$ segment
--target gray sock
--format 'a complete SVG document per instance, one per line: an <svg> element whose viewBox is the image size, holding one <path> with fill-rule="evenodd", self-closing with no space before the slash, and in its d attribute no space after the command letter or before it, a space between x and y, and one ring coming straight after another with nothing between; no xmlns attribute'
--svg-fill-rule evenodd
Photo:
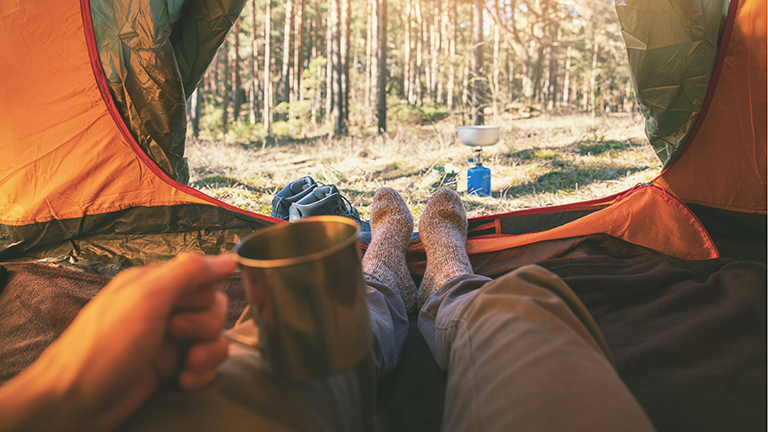
<svg viewBox="0 0 768 432"><path fill-rule="evenodd" d="M397 192L389 188L382 188L374 196L371 215L372 240L362 262L363 271L366 279L383 284L399 293L409 314L416 312L417 289L406 265L405 254L413 229L413 218L404 201Z"/></svg>
<svg viewBox="0 0 768 432"><path fill-rule="evenodd" d="M420 221L419 228L420 235L426 251L427 261L425 273L419 291L419 308L423 305L427 298L442 286L445 282L454 277L466 274L472 274L472 268L466 250L467 229L468 225L466 214L461 200L457 194L449 189L441 189L428 200Z"/></svg>

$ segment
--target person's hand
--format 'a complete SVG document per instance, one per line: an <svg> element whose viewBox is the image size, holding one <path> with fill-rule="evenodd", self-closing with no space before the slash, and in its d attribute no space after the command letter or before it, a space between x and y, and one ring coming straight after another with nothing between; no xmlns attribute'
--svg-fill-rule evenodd
<svg viewBox="0 0 768 432"><path fill-rule="evenodd" d="M194 254L183 254L163 265L133 268L120 273L84 308L58 340L47 349L35 363L0 389L0 429L107 430L131 413L160 385L175 380L182 389L196 389L209 383L215 378L217 366L227 358L227 345L220 337L226 315L226 297L215 290L216 282L223 279L235 269L235 262L229 256L205 257Z"/></svg>

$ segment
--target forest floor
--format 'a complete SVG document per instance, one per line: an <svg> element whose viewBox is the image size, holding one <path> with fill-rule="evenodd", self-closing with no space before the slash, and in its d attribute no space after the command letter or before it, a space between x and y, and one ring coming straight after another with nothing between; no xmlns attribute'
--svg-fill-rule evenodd
<svg viewBox="0 0 768 432"><path fill-rule="evenodd" d="M306 175L324 183L335 184L359 211L363 219L369 219L372 197L379 188L387 186L399 191L409 206L417 223L428 199L442 177L437 168L451 164L458 169L458 190L470 217L582 201L606 196L654 178L662 166L644 137L642 121L627 114L616 114L591 120L587 114L557 116L543 115L526 119L518 119L503 114L500 119L487 119L486 124L502 124L501 141L485 150L486 166L492 170L492 197L467 196L466 174L472 164L466 160L474 155L472 149L459 143L456 137L457 118L449 118L428 126L393 124L385 136L357 131L355 136L331 140L324 136L295 139L277 139L263 147L261 142L236 142L188 140L187 147L192 186L216 198L242 208L269 215L273 195L290 182Z"/></svg>

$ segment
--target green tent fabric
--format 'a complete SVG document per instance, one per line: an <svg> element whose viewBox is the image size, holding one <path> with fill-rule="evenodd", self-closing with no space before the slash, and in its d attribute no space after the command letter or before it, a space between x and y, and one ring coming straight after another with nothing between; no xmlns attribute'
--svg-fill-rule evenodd
<svg viewBox="0 0 768 432"><path fill-rule="evenodd" d="M642 112L646 118L646 134L657 155L666 168L675 160L682 150L701 112L717 58L722 31L725 26L729 0L696 1L690 0L621 0L615 3L627 48L630 69L636 96Z"/></svg>
<svg viewBox="0 0 768 432"><path fill-rule="evenodd" d="M186 102L198 84L221 44L243 8L246 0L225 0L213 2L174 0L90 0L91 12L100 60L116 104L122 117L141 147L165 173L182 183L187 183L189 176L188 166L184 154L186 127Z"/></svg>

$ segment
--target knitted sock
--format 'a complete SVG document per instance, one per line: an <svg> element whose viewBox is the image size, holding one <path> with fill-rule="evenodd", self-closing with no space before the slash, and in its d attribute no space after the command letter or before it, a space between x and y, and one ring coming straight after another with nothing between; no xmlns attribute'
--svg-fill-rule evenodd
<svg viewBox="0 0 768 432"><path fill-rule="evenodd" d="M465 210L459 196L450 189L441 189L430 198L427 203L419 224L420 235L426 251L427 261L425 273L419 291L419 308L425 303L426 299L442 286L448 280L459 275L472 274L472 268L466 250L466 244L468 223Z"/></svg>
<svg viewBox="0 0 768 432"><path fill-rule="evenodd" d="M363 271L366 279L383 284L399 293L409 314L416 312L417 289L406 265L405 254L413 229L413 218L405 203L398 193L389 188L382 188L374 196L371 215L372 240L362 262Z"/></svg>

